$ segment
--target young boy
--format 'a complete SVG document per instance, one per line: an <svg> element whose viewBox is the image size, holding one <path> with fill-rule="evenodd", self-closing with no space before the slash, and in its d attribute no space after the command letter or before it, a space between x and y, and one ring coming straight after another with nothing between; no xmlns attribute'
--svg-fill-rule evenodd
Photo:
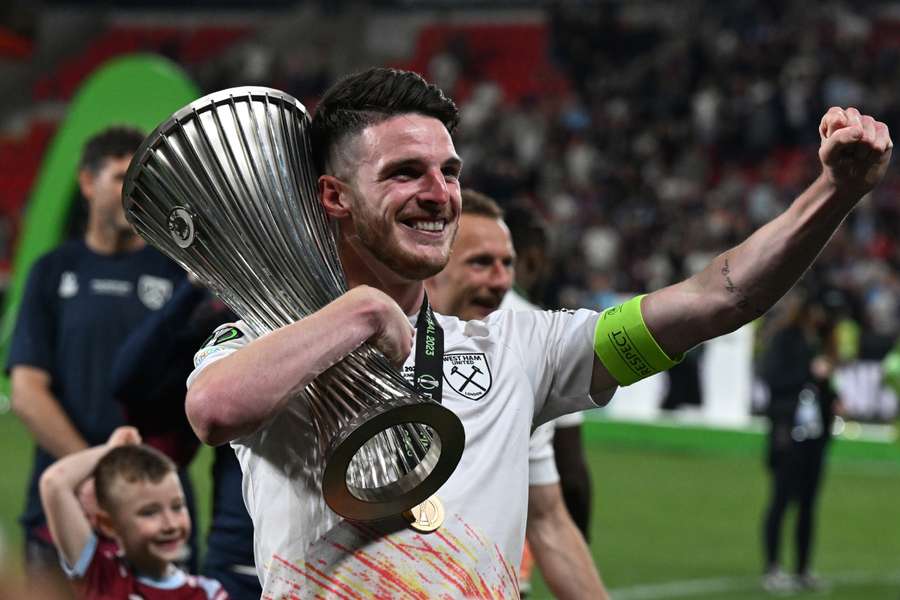
<svg viewBox="0 0 900 600"><path fill-rule="evenodd" d="M67 575L76 581L77 597L92 600L106 600L140 598L147 600L227 600L228 596L217 581L184 573L173 564L182 554L191 529L191 524L175 465L165 456L152 448L141 445L138 431L131 427L120 427L113 432L106 444L71 454L54 463L40 478L40 494L50 530ZM100 533L115 542L115 546L100 541L78 498L79 485L93 475L97 503L96 522Z"/></svg>

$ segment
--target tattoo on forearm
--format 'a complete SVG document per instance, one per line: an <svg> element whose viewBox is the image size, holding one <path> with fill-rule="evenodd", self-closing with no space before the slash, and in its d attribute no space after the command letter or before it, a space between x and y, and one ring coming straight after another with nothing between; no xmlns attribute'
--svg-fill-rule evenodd
<svg viewBox="0 0 900 600"><path fill-rule="evenodd" d="M745 311L749 310L758 316L762 315L766 311L756 306L751 305L749 297L743 292L741 288L736 285L731 278L731 269L727 256L724 260L724 265L720 271L725 280L725 289L731 294L736 295L737 301L737 306L740 310Z"/></svg>
<svg viewBox="0 0 900 600"><path fill-rule="evenodd" d="M724 265L721 270L721 272L725 279L726 283L726 289L728 292L733 294L739 290L734 284L729 275L731 271L730 268L729 263L727 258L725 258Z"/></svg>

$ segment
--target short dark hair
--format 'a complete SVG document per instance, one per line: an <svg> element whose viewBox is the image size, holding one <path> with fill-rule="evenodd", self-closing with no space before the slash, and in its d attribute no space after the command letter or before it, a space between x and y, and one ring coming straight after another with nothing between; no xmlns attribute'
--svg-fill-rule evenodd
<svg viewBox="0 0 900 600"><path fill-rule="evenodd" d="M103 166L106 160L110 158L122 158L134 154L145 138L144 133L138 129L130 126L117 125L106 128L88 139L84 146L79 164L79 171L87 170L93 173L98 172Z"/></svg>
<svg viewBox="0 0 900 600"><path fill-rule="evenodd" d="M176 467L173 461L157 450L147 445L125 445L113 448L99 460L93 472L97 500L99 507L109 512L113 507L115 501L111 494L111 489L116 479L120 478L130 483L141 481L148 481L154 483L161 481L167 474L176 472Z"/></svg>
<svg viewBox="0 0 900 600"><path fill-rule="evenodd" d="M495 200L486 195L471 189L466 188L461 191L462 207L461 214L467 214L488 217L488 218L501 219L504 217L504 211Z"/></svg>
<svg viewBox="0 0 900 600"><path fill-rule="evenodd" d="M517 203L511 206L507 207L504 219L510 231L514 247L520 252L527 248L535 247L546 253L548 242L547 224L539 214L532 208L521 203Z"/></svg>
<svg viewBox="0 0 900 600"><path fill-rule="evenodd" d="M324 173L334 147L349 136L359 133L367 127L398 115L416 113L439 119L451 134L459 119L459 112L454 102L445 96L442 90L413 72L389 68L371 68L365 71L345 77L333 85L324 95L315 111L310 130L314 159L319 173Z"/></svg>

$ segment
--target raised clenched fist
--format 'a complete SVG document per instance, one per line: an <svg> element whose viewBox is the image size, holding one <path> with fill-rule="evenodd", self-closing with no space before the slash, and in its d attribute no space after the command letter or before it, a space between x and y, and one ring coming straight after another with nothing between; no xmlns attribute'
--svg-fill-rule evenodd
<svg viewBox="0 0 900 600"><path fill-rule="evenodd" d="M841 194L846 194L858 200L878 184L884 175L890 160L893 145L887 125L868 115L861 114L857 109L831 107L823 117L820 126L821 143L819 153L825 175Z"/></svg>

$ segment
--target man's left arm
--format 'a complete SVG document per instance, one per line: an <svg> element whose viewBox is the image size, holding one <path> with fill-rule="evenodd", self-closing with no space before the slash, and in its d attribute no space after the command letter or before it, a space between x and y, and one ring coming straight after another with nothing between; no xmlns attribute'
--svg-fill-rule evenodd
<svg viewBox="0 0 900 600"><path fill-rule="evenodd" d="M887 126L853 108L843 109L833 107L824 115L820 127L821 142L819 151L822 173L791 205L786 211L759 229L741 244L719 255L701 272L686 280L647 295L641 300L640 311L643 321L659 348L670 357L675 357L704 341L731 332L762 315L801 277L851 210L883 177L891 157L892 144ZM595 358L590 393L599 397L620 382L599 359Z"/></svg>
<svg viewBox="0 0 900 600"><path fill-rule="evenodd" d="M550 590L559 600L588 598L606 600L608 596L584 538L566 510L559 483L547 485L534 485L529 487L528 513L526 535L533 555Z"/></svg>

